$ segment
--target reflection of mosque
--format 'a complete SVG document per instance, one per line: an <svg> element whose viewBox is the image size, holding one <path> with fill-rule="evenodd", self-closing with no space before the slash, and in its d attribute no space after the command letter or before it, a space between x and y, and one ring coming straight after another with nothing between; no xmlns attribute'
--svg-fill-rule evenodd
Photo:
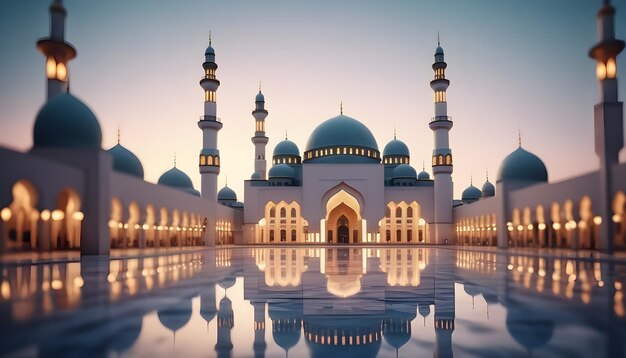
<svg viewBox="0 0 626 358"><path fill-rule="evenodd" d="M97 311L95 319L104 318L106 324L97 326L95 333L107 343L102 355L114 352L122 354L135 345L143 329L148 329L143 316L155 311L162 326L170 331L168 343L175 348L177 334L186 329L193 316L198 314L206 321L206 335L217 357L234 356L233 345L251 341L255 358L265 357L268 345L277 345L287 354L303 343L313 357L369 357L384 352L385 344L401 356L415 338L413 330L434 313L434 357L450 357L454 354L452 338L456 323L454 283L461 283L472 300L484 299L487 304L485 315L489 319L489 308L499 304L506 309L506 328L511 337L531 354L551 342L558 326L584 323L601 331L607 357L623 356L624 316L624 268L613 264L571 259L552 259L485 252L386 248L294 248L289 247L207 251L203 254L182 254L107 261L95 260L96 265L78 262L0 267L0 314L7 320L0 328L0 355L36 344L41 356L57 356L61 353L80 355L81 343L70 349L58 336L43 337L32 334L35 326L45 330L58 326L58 318L74 311L112 305L105 312ZM236 317L230 297L237 277L243 277L244 298L254 308L254 341L231 336ZM68 325L84 324L85 314L66 320ZM199 297L201 307L192 309L193 297ZM266 341L266 329L271 330L272 343ZM133 307L133 314L124 314L127 307ZM155 294L168 299L154 301ZM477 303L475 310L486 309Z"/></svg>

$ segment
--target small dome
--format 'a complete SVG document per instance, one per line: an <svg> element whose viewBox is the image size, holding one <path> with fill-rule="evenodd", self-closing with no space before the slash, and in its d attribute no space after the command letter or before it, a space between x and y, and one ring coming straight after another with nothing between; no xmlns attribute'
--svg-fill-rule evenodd
<svg viewBox="0 0 626 358"><path fill-rule="evenodd" d="M509 333L514 339L517 342L528 350L531 351L547 344L553 336L555 325L550 319L532 312L523 307L514 305L511 307L507 307L506 326Z"/></svg>
<svg viewBox="0 0 626 358"><path fill-rule="evenodd" d="M269 171L269 178L288 178L293 179L296 175L294 169L289 166L290 165L284 164L277 164L279 165L274 165Z"/></svg>
<svg viewBox="0 0 626 358"><path fill-rule="evenodd" d="M483 184L482 189L482 197L490 197L495 196L495 188L493 184L488 180Z"/></svg>
<svg viewBox="0 0 626 358"><path fill-rule="evenodd" d="M256 172L255 172L251 175L251 179L254 180L261 180L261 176L260 173Z"/></svg>
<svg viewBox="0 0 626 358"><path fill-rule="evenodd" d="M159 320L163 326L172 331L175 332L187 324L190 319L192 315L192 303L191 299L184 298L181 303L180 301L175 305L170 306L157 311L157 315Z"/></svg>
<svg viewBox="0 0 626 358"><path fill-rule="evenodd" d="M177 168L174 167L169 170L160 176L158 180L158 184L176 188L183 189L193 189L193 185L191 179L183 172Z"/></svg>
<svg viewBox="0 0 626 358"><path fill-rule="evenodd" d="M143 167L139 159L130 151L118 143L118 144L113 147L107 151L112 156L113 162L113 169L117 171L143 179L144 177L144 172Z"/></svg>
<svg viewBox="0 0 626 358"><path fill-rule="evenodd" d="M259 90L259 93L257 94L255 98L255 102L265 102L264 96Z"/></svg>
<svg viewBox="0 0 626 358"><path fill-rule="evenodd" d="M417 177L419 181L420 180L430 180L430 176L429 173L424 170L420 172Z"/></svg>
<svg viewBox="0 0 626 358"><path fill-rule="evenodd" d="M191 189L186 190L191 194L198 197L201 197L201 195L200 191L199 191L195 189L191 188Z"/></svg>
<svg viewBox="0 0 626 358"><path fill-rule="evenodd" d="M205 55L215 55L215 51L211 45L209 45L205 51Z"/></svg>
<svg viewBox="0 0 626 358"><path fill-rule="evenodd" d="M395 179L405 178L416 179L417 175L416 171L412 166L405 164L400 164L394 168L392 175L392 178Z"/></svg>
<svg viewBox="0 0 626 358"><path fill-rule="evenodd" d="M218 201L227 201L236 202L237 200L237 196L234 190L226 186L225 187L224 187L218 192L217 197Z"/></svg>
<svg viewBox="0 0 626 358"><path fill-rule="evenodd" d="M233 208L237 208L242 209L244 208L244 203L237 201L231 204L232 209Z"/></svg>
<svg viewBox="0 0 626 358"><path fill-rule="evenodd" d="M383 157L390 156L410 156L409 149L405 143L397 139L392 139L384 148L383 153Z"/></svg>
<svg viewBox="0 0 626 358"><path fill-rule="evenodd" d="M503 161L500 167L498 177L498 181L505 180L518 180L527 181L548 182L548 175L546 167L539 157L519 147L519 148L507 156Z"/></svg>
<svg viewBox="0 0 626 358"><path fill-rule="evenodd" d="M96 117L89 107L75 97L68 93L64 93L56 96L46 102L37 115L33 131L33 142L35 148L66 148L89 149L101 149L102 132L98 121Z"/></svg>
<svg viewBox="0 0 626 358"><path fill-rule="evenodd" d="M285 139L277 144L274 149L273 154L273 156L300 156L300 153L298 148L296 144L293 142L287 139Z"/></svg>
<svg viewBox="0 0 626 358"><path fill-rule="evenodd" d="M436 54L443 54L444 52L442 47L440 46L439 45L436 49L435 55Z"/></svg>
<svg viewBox="0 0 626 358"><path fill-rule="evenodd" d="M471 185L463 191L462 196L462 201L465 202L472 202L477 200L481 198L482 194L482 192L476 187L472 185Z"/></svg>

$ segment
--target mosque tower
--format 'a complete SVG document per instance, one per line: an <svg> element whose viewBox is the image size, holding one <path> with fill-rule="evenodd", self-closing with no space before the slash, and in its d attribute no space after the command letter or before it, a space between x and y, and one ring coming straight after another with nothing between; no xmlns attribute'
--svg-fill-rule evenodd
<svg viewBox="0 0 626 358"><path fill-rule="evenodd" d="M49 9L51 22L50 29L50 37L40 39L37 43L37 48L46 58L47 96L47 100L59 94L68 92L69 86L69 76L67 64L71 60L76 57L76 50L72 45L65 41L65 20L67 13L62 3L62 0L54 0Z"/></svg>
<svg viewBox="0 0 626 358"><path fill-rule="evenodd" d="M254 309L254 336L253 349L255 358L261 358L265 357L265 353L267 346L265 339L265 301L251 300L251 304L253 305Z"/></svg>
<svg viewBox="0 0 626 358"><path fill-rule="evenodd" d="M268 138L265 133L265 119L269 113L265 108L265 101L264 96L261 91L261 87L259 84L259 92L256 96L255 101L255 110L251 113L255 119L255 135L251 139L251 140L255 147L255 152L254 171L256 179L266 180L266 168L265 149L268 142Z"/></svg>
<svg viewBox="0 0 626 358"><path fill-rule="evenodd" d="M452 222L453 186L451 174L453 170L451 149L449 147L449 132L453 125L451 118L447 116L446 91L449 85L449 80L445 78L445 70L447 65L444 59L444 52L438 40L438 46L434 55L435 61L432 66L436 77L429 83L435 94L434 100L435 114L428 127L434 132L434 147L432 159L432 165L434 177L434 206L435 210L434 223L434 232L437 244L453 244L454 239Z"/></svg>
<svg viewBox="0 0 626 358"><path fill-rule="evenodd" d="M611 5L609 0L604 0L604 4L597 14L599 35L599 41L589 52L589 56L598 61L596 70L600 88L600 102L594 106L594 116L595 150L600 160L599 182L600 194L599 212L603 222L600 227L600 250L609 253L613 253L614 226L612 220L612 204L611 199L614 193L613 176L613 166L619 163L619 152L623 147L624 143L623 112L623 103L618 100L617 66L616 59L618 55L624 48L624 41L615 39L615 30L614 26L615 8Z"/></svg>
<svg viewBox="0 0 626 358"><path fill-rule="evenodd" d="M199 83L204 91L204 115L200 117L198 124L203 133L203 147L200 153L199 164L199 169L201 176L201 197L215 204L217 200L217 183L220 170L220 160L219 151L217 148L217 135L219 131L223 126L220 120L216 115L216 92L220 84L219 80L216 77L215 73L218 66L215 62L215 52L211 45L211 36L209 33L209 45L205 52L205 61L202 65L205 74Z"/></svg>

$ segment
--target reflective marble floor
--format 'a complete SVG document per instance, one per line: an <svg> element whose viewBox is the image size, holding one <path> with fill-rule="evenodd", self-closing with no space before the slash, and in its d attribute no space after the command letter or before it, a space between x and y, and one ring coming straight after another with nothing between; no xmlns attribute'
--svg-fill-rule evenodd
<svg viewBox="0 0 626 358"><path fill-rule="evenodd" d="M626 282L626 265L611 260L554 258L492 251L469 251L446 248L317 247L212 249L132 258L87 258L34 264L0 263L0 355L16 357L286 357L496 357L623 357L626 353L626 328L623 287Z"/></svg>

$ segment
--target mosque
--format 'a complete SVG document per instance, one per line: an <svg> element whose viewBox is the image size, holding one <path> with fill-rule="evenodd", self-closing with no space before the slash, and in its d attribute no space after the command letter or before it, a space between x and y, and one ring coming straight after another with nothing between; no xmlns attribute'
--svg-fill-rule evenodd
<svg viewBox="0 0 626 358"><path fill-rule="evenodd" d="M434 136L431 167L432 175L423 169L419 174L412 165L407 145L395 137L380 150L374 135L362 122L341 113L317 125L301 152L297 144L286 138L274 147L269 170L267 166L265 121L269 115L261 89L254 99L254 171L244 187L245 205L231 188L217 188L221 162L217 136L224 124L217 115L218 65L210 39L204 54L203 76L199 83L204 93L204 113L196 123L202 132L202 146L197 157L202 186L196 191L189 176L174 166L154 184L144 180L141 160L119 142L107 151L102 149L102 132L97 118L88 106L69 92L68 64L76 55L76 49L65 40L66 10L61 0L53 0L50 10L50 35L37 41L37 49L44 55L47 80L47 100L35 118L32 149L24 153L0 147L0 252L78 249L85 255L106 255L113 249L236 244L344 244L465 245L591 249L609 253L626 248L626 166L617 159L624 142L623 107L618 98L616 60L625 43L615 38L614 22L615 8L606 1L598 13L599 41L588 54L596 60L601 99L594 109L596 151L601 169L561 182L548 182L548 169L541 159L521 146L503 160L494 185L487 179L480 189L470 184L458 200L454 199L452 177L454 164L448 136L454 124L447 112L446 92L449 85L443 48L438 44L434 55L432 87L434 94L434 114L428 125Z"/></svg>

